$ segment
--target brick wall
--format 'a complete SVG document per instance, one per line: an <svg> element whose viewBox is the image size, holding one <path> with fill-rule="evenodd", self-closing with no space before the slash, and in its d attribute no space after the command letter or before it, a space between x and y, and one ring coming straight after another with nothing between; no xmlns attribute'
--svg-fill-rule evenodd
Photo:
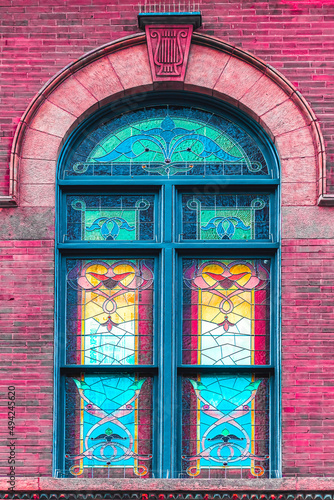
<svg viewBox="0 0 334 500"><path fill-rule="evenodd" d="M334 418L331 411L334 373L331 353L333 330L333 286L330 272L334 251L334 235L332 209L315 207L315 196L310 200L301 193L297 199L295 185L284 190L285 202L282 262L283 381L283 462L285 475L319 475L334 476L332 454L334 446ZM30 206L30 200L27 207L0 209L1 224L0 231L0 311L1 319L0 390L5 402L8 383L17 387L16 423L20 438L17 448L18 463L26 475L51 475L53 380L53 289L54 271L52 202L48 199L47 208ZM137 32L137 2L94 0L49 1L48 5L40 0L3 0L0 9L1 56L0 77L1 86L0 115L1 153L0 192L6 192L8 158L15 127L32 97L51 77L67 64L93 48L126 35ZM220 3L207 0L200 5L204 22L202 32L213 35L251 52L279 70L294 83L310 103L320 120L330 162L334 147L332 124L334 46L334 5L327 2L242 2ZM0 461L7 459L7 428L2 426L0 432ZM311 175L315 184L315 172L303 173L301 165L301 176ZM296 227L296 210L292 211L291 207L301 210ZM46 176L36 184L54 181ZM317 219L309 219L311 208ZM295 161L292 166L295 175Z"/></svg>
<svg viewBox="0 0 334 500"><path fill-rule="evenodd" d="M32 98L47 80L69 63L88 51L112 40L138 32L137 24L138 0L74 0L70 2L55 0L2 0L0 10L1 61L0 72L0 133L1 137L0 148L0 194L6 194L7 172L9 153L16 124ZM235 0L220 2L201 0L200 5L204 23L199 31L214 36L251 52L283 73L301 92L308 100L320 120L327 147L328 165L334 162L334 136L333 113L334 89L334 3L329 0L297 0L241 1ZM334 193L334 178L331 189Z"/></svg>
<svg viewBox="0 0 334 500"><path fill-rule="evenodd" d="M15 386L15 436L19 436L16 442L15 451L16 466L21 475L50 475L52 458L53 396L53 327L54 295L54 242L45 240L17 240L13 241L0 241L0 326L1 338L0 361L0 423L0 477L9 471L7 462L10 451L8 446L10 436L7 429L8 415L7 406L9 386Z"/></svg>
<svg viewBox="0 0 334 500"><path fill-rule="evenodd" d="M291 474L317 476L334 476L334 421L332 417L332 409L334 402L334 380L333 361L334 339L333 332L334 274L333 270L334 240L297 239L299 240L283 240L282 257L282 303L283 307L282 328L282 395L283 425L283 459L285 476Z"/></svg>

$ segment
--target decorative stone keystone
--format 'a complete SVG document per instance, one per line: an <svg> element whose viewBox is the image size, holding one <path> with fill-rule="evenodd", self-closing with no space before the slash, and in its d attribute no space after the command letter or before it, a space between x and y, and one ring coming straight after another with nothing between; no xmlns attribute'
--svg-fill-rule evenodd
<svg viewBox="0 0 334 500"><path fill-rule="evenodd" d="M140 28L146 31L147 44L152 76L153 81L183 81L185 76L192 34L193 30L201 26L201 17L200 13L140 13L138 16L138 23Z"/></svg>

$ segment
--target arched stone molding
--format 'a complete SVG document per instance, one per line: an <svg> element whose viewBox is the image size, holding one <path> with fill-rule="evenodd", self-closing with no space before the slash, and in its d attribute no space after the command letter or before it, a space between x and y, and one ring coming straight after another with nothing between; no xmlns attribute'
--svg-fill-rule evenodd
<svg viewBox="0 0 334 500"><path fill-rule="evenodd" d="M35 97L20 120L13 143L10 166L10 196L0 198L0 206L14 206L18 199L18 186L20 182L20 207L54 206L54 187L57 158L64 142L74 128L89 115L109 102L128 95L134 96L139 93L164 89L175 90L186 90L213 96L230 103L244 111L264 128L276 146L280 157L282 169L282 205L316 205L318 196L321 203L328 202L330 195L325 196L325 156L324 143L318 122L310 107L298 91L276 70L248 53L211 37L200 34L193 35L184 82L171 82L153 83L147 50L145 35L139 34L106 45L85 55L77 61L68 66L45 85Z"/></svg>

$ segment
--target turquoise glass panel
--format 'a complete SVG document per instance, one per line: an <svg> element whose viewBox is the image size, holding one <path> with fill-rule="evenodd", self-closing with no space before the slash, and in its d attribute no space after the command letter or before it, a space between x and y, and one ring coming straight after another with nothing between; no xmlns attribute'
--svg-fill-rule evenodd
<svg viewBox="0 0 334 500"><path fill-rule="evenodd" d="M148 108L128 113L99 125L93 130L71 151L66 161L63 177L102 176L119 176L123 177L146 176L167 176L182 175L203 177L234 175L240 176L269 175L268 166L260 148L250 135L241 127L227 118L193 108L166 106Z"/></svg>
<svg viewBox="0 0 334 500"><path fill-rule="evenodd" d="M84 196L66 195L67 221L65 240L102 241L121 241L148 240L152 241L155 237L154 222L154 195L94 195Z"/></svg>
<svg viewBox="0 0 334 500"><path fill-rule="evenodd" d="M260 240L271 239L272 235L270 231L270 198L268 195L254 194L212 194L206 195L200 194L196 195L186 194L182 194L182 230L181 239L186 240L214 240L218 241L235 240Z"/></svg>
<svg viewBox="0 0 334 500"><path fill-rule="evenodd" d="M65 427L65 469L62 474L66 477L78 476L83 477L150 477L152 465L152 378L144 375L118 373L114 375L82 374L77 377L67 377L65 385L66 392Z"/></svg>
<svg viewBox="0 0 334 500"><path fill-rule="evenodd" d="M268 419L269 403L269 379L250 374L200 374L182 378L182 477L215 478L239 478L268 477L269 469L269 423Z"/></svg>

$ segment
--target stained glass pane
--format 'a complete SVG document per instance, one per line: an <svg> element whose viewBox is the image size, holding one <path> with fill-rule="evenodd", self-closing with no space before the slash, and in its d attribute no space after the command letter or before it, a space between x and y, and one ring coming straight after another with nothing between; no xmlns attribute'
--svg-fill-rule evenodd
<svg viewBox="0 0 334 500"><path fill-rule="evenodd" d="M153 355L153 293L154 263L153 259L85 260L68 259L67 264L66 327L67 351L67 363L74 364L99 365L131 365L152 364Z"/></svg>
<svg viewBox="0 0 334 500"><path fill-rule="evenodd" d="M211 176L260 176L269 175L269 169L261 149L249 134L241 127L227 118L193 108L164 106L147 108L134 112L130 112L110 121L105 120L87 135L76 148L72 148L66 162L63 177L84 176L166 176L181 175L206 177Z"/></svg>
<svg viewBox="0 0 334 500"><path fill-rule="evenodd" d="M182 194L182 240L241 240L270 239L269 226L269 196L257 194L224 194L200 195Z"/></svg>
<svg viewBox="0 0 334 500"><path fill-rule="evenodd" d="M67 215L67 226L65 238L69 240L110 241L154 240L154 195L99 195L79 196L69 195L66 197Z"/></svg>
<svg viewBox="0 0 334 500"><path fill-rule="evenodd" d="M182 471L185 477L214 478L234 478L268 477L269 463L269 428L268 421L269 399L269 379L249 374L245 375L217 374L203 374L189 377L183 377L182 384Z"/></svg>
<svg viewBox="0 0 334 500"><path fill-rule="evenodd" d="M183 259L183 364L212 365L260 365L269 363L269 324L270 308L269 295L270 261L257 259L248 260L219 260Z"/></svg>
<svg viewBox="0 0 334 500"><path fill-rule="evenodd" d="M70 477L76 476L87 477L150 477L152 466L152 378L143 375L123 374L115 375L97 375L83 374L76 378L66 378L65 476Z"/></svg>

